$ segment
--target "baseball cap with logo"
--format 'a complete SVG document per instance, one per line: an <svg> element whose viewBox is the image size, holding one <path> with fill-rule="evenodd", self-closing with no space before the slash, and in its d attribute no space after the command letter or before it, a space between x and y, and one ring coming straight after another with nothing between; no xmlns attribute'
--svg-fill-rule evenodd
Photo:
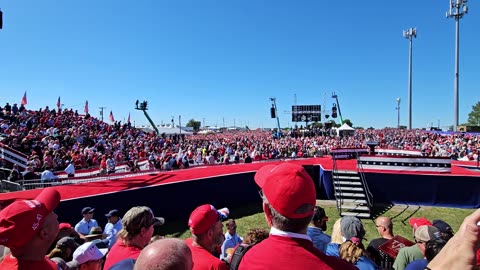
<svg viewBox="0 0 480 270"><path fill-rule="evenodd" d="M67 263L68 266L72 268L72 266L76 267L89 261L93 261L101 259L105 256L108 251L108 249L100 249L92 242L86 242L78 247L74 252L73 255L73 259L71 262Z"/></svg>
<svg viewBox="0 0 480 270"><path fill-rule="evenodd" d="M221 212L219 211L212 205L208 204L204 204L196 208L191 214L189 219L188 224L192 233L198 235L205 233L212 226L218 221L221 221L228 217L227 216L226 213L229 212L227 208L221 208L225 211Z"/></svg>
<svg viewBox="0 0 480 270"><path fill-rule="evenodd" d="M35 236L43 225L47 216L57 207L60 202L60 194L55 188L44 188L41 192L34 200L20 200L12 203L0 211L0 244L10 248L18 248L24 245Z"/></svg>
<svg viewBox="0 0 480 270"><path fill-rule="evenodd" d="M437 238L440 236L439 231L436 227L431 226L427 225L421 225L423 226L419 226L415 231L414 236L415 234L415 239L420 242L426 242Z"/></svg>
<svg viewBox="0 0 480 270"><path fill-rule="evenodd" d="M432 223L427 219L423 217L418 217L420 218L411 218L409 219L409 223L413 228L415 230L419 227L425 225L432 226Z"/></svg>
<svg viewBox="0 0 480 270"><path fill-rule="evenodd" d="M316 202L316 193L313 181L303 167L299 165L288 163L283 163L279 165L267 165L259 169L254 176L255 181L261 189L269 204L278 212L285 217L294 219L305 218L313 215Z"/></svg>

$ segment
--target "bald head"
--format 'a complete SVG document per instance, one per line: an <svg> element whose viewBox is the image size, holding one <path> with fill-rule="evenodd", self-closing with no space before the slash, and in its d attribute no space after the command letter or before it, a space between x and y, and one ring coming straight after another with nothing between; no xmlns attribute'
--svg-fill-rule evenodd
<svg viewBox="0 0 480 270"><path fill-rule="evenodd" d="M134 270L191 270L193 266L192 254L185 242L179 239L171 238L165 238L153 242L145 247L141 252L135 263Z"/></svg>
<svg viewBox="0 0 480 270"><path fill-rule="evenodd" d="M378 217L376 221L376 225L378 226L382 226L387 229L392 230L393 228L393 222L392 224L391 218L387 217Z"/></svg>

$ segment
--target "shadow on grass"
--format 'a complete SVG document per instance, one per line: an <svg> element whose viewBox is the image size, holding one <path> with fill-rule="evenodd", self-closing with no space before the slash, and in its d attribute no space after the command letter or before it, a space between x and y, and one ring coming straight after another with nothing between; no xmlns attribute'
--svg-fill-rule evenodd
<svg viewBox="0 0 480 270"><path fill-rule="evenodd" d="M383 215L393 207L395 205L392 203L375 203L372 209L371 210L371 219L374 220L378 217Z"/></svg>
<svg viewBox="0 0 480 270"><path fill-rule="evenodd" d="M371 216L372 220L374 220L378 217L382 216L383 215L390 210L395 206L401 206L402 208L400 211L393 216L392 215L390 219L395 220L403 215L408 211L414 210L408 216L400 220L400 222L404 225L408 224L408 220L418 212L420 211L422 207L418 204L414 205L410 205L406 203L403 205L395 205L392 203L378 203L376 204L375 204L371 212Z"/></svg>
<svg viewBox="0 0 480 270"><path fill-rule="evenodd" d="M182 219L170 220L166 220L165 224L159 228L160 235L168 235L171 237L179 237L189 230L188 225L188 217ZM228 218L239 219L249 216L264 212L260 203L251 203L249 204L245 204L241 206L229 208L231 214Z"/></svg>

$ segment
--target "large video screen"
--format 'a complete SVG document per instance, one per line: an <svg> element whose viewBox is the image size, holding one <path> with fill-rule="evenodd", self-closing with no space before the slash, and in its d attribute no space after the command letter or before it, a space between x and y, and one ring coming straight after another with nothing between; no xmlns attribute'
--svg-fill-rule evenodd
<svg viewBox="0 0 480 270"><path fill-rule="evenodd" d="M321 105L293 105L292 108L292 122L317 122L321 121Z"/></svg>

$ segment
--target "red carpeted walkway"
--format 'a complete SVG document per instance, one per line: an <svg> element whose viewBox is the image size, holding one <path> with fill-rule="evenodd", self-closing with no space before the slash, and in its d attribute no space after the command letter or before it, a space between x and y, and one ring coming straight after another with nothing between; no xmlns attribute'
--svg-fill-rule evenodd
<svg viewBox="0 0 480 270"><path fill-rule="evenodd" d="M333 164L331 157L327 156L328 157L291 160L283 161L260 162L249 164L239 164L208 166L195 167L173 171L161 172L155 171L150 174L113 180L107 180L71 185L56 186L61 194L62 200L66 200L103 194L112 193L125 190L134 189L167 184L184 181L196 181L207 178L229 174L252 172L267 164L277 164L283 162L291 162L306 165L319 165L326 170L332 170ZM10 201L18 199L32 199L39 193L41 189L30 190L17 192L4 193L0 194L0 202L5 201ZM480 176L480 170L470 170L458 165L466 165L475 166L477 163L469 162L467 163L454 161L452 164L452 171L451 175ZM337 165L338 170L356 170L356 160L338 160ZM382 171L382 173L407 174L412 173L393 171Z"/></svg>

